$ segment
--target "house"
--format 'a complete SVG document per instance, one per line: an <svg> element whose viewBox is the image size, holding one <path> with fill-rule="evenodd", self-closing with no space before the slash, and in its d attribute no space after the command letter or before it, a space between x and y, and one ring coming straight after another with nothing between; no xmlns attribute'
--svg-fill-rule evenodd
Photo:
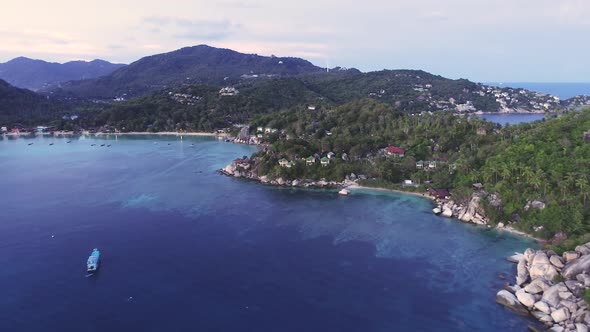
<svg viewBox="0 0 590 332"><path fill-rule="evenodd" d="M309 156L311 157L306 158L306 165L314 165L316 161L316 157L315 159L313 156Z"/></svg>
<svg viewBox="0 0 590 332"><path fill-rule="evenodd" d="M349 159L347 154L345 153L343 153L341 157L342 160L344 161L348 161L348 159Z"/></svg>
<svg viewBox="0 0 590 332"><path fill-rule="evenodd" d="M424 167L424 161L420 160L421 161L416 162L416 168L419 169L423 169Z"/></svg>
<svg viewBox="0 0 590 332"><path fill-rule="evenodd" d="M482 136L488 135L487 134L487 130L485 128L481 127L480 127L478 128L477 129L476 134Z"/></svg>
<svg viewBox="0 0 590 332"><path fill-rule="evenodd" d="M321 165L324 167L329 165L330 161L330 159L326 157L322 157L324 158L321 158Z"/></svg>
<svg viewBox="0 0 590 332"><path fill-rule="evenodd" d="M392 155L402 157L405 155L406 151L406 150L403 149L395 146L390 146L385 149L385 150L388 155Z"/></svg>
<svg viewBox="0 0 590 332"><path fill-rule="evenodd" d="M314 105L310 105L306 108L311 111L315 111L316 110L316 106Z"/></svg>
<svg viewBox="0 0 590 332"><path fill-rule="evenodd" d="M224 87L219 91L219 95L222 96L233 96L239 94L239 91L233 87Z"/></svg>
<svg viewBox="0 0 590 332"><path fill-rule="evenodd" d="M414 185L413 181L411 180L404 180L403 185L406 186L410 186Z"/></svg>
<svg viewBox="0 0 590 332"><path fill-rule="evenodd" d="M328 159L332 159L335 158L336 155L334 154L336 153L330 152L329 151L327 155Z"/></svg>
<svg viewBox="0 0 590 332"><path fill-rule="evenodd" d="M284 159L280 159L278 162L281 167L288 167L286 166L290 163L289 162L288 160L283 158Z"/></svg>
<svg viewBox="0 0 590 332"><path fill-rule="evenodd" d="M587 131L583 133L583 139L587 141L590 141L590 131Z"/></svg>
<svg viewBox="0 0 590 332"><path fill-rule="evenodd" d="M451 196L449 189L437 189L430 187L429 189L428 187L428 192L434 197L438 199L449 199Z"/></svg>
<svg viewBox="0 0 590 332"><path fill-rule="evenodd" d="M262 127L257 127L257 132L264 132L264 128Z"/></svg>
<svg viewBox="0 0 590 332"><path fill-rule="evenodd" d="M8 128L4 126L0 128L0 132L4 133L8 131L7 129Z"/></svg>

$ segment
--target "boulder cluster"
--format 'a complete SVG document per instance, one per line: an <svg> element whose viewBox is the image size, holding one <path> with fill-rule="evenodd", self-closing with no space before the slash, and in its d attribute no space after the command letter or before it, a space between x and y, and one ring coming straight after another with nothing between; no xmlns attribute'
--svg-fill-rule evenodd
<svg viewBox="0 0 590 332"><path fill-rule="evenodd" d="M527 249L524 254L517 254L509 258L510 261L517 263L516 283L497 293L496 301L518 313L525 314L529 313L552 331L575 332L587 332L590 325L590 313L584 297L586 290L590 288L590 243L576 247L574 251L566 251L561 256L550 250L539 250Z"/></svg>
<svg viewBox="0 0 590 332"><path fill-rule="evenodd" d="M457 203L452 200L445 200L437 199L438 206L432 210L436 214L440 214L445 217L453 217L465 222L480 225L487 225L488 221L484 214L483 208L481 205L481 200L483 197L481 193L474 193L467 205Z"/></svg>
<svg viewBox="0 0 590 332"><path fill-rule="evenodd" d="M219 173L229 176L257 181L266 184L277 186L279 186L309 188L340 188L355 184L355 181L347 180L341 182L321 180L317 181L301 179L290 180L286 180L282 178L272 179L266 176L259 176L252 170L250 165L248 162L238 161L239 162L234 161L233 163L220 170Z"/></svg>

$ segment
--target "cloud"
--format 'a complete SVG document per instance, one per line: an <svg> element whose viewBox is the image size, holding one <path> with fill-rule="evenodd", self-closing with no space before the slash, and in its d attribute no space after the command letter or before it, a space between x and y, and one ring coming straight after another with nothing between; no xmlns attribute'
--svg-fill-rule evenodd
<svg viewBox="0 0 590 332"><path fill-rule="evenodd" d="M227 19L216 20L212 19L189 19L161 16L153 16L142 19L142 23L148 26L148 29L154 33L165 32L171 35L171 37L183 39L211 41L226 39L240 29L243 28L241 24L237 24Z"/></svg>

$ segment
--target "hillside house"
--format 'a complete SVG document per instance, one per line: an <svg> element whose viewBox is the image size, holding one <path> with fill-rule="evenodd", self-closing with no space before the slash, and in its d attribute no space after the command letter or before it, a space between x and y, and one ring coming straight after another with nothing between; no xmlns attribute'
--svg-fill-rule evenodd
<svg viewBox="0 0 590 332"><path fill-rule="evenodd" d="M330 159L326 157L322 157L320 161L322 166L325 167L329 165L330 163Z"/></svg>
<svg viewBox="0 0 590 332"><path fill-rule="evenodd" d="M436 189L431 187L426 190L430 193L430 195L436 198L437 199L449 199L451 196L449 189Z"/></svg>
<svg viewBox="0 0 590 332"><path fill-rule="evenodd" d="M424 167L424 161L420 160L421 161L416 162L416 168L419 169L423 169Z"/></svg>
<svg viewBox="0 0 590 332"><path fill-rule="evenodd" d="M219 95L222 96L233 96L239 94L239 92L236 88L232 87L224 87L219 91Z"/></svg>
<svg viewBox="0 0 590 332"><path fill-rule="evenodd" d="M336 154L335 156L335 153L331 152L328 152L327 157L328 159L332 159L335 158Z"/></svg>
<svg viewBox="0 0 590 332"><path fill-rule="evenodd" d="M386 148L385 151L387 155L391 155L401 157L405 156L406 150L395 146L390 146Z"/></svg>
<svg viewBox="0 0 590 332"><path fill-rule="evenodd" d="M309 157L305 159L306 161L306 165L311 166L309 165L314 165L316 161L316 158L312 156Z"/></svg>
<svg viewBox="0 0 590 332"><path fill-rule="evenodd" d="M583 133L583 139L587 141L590 141L590 131L587 131Z"/></svg>
<svg viewBox="0 0 590 332"><path fill-rule="evenodd" d="M289 162L288 160L283 158L284 159L280 159L279 162L278 160L279 166L284 167L288 167L286 166L290 163Z"/></svg>
<svg viewBox="0 0 590 332"><path fill-rule="evenodd" d="M481 127L479 127L478 129L477 127L476 134L482 136L488 135L487 134L487 130L485 128Z"/></svg>

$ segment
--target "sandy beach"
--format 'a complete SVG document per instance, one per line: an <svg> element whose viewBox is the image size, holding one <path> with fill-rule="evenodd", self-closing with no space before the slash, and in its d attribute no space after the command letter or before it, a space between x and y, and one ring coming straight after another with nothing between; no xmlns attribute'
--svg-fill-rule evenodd
<svg viewBox="0 0 590 332"><path fill-rule="evenodd" d="M352 184L348 186L344 189L355 190L359 190L357 189L366 190L373 190L387 192L400 193L398 194L410 195L424 198L429 199L434 201L433 197L425 193L412 192L392 189L376 187L371 187L363 186L356 184Z"/></svg>

